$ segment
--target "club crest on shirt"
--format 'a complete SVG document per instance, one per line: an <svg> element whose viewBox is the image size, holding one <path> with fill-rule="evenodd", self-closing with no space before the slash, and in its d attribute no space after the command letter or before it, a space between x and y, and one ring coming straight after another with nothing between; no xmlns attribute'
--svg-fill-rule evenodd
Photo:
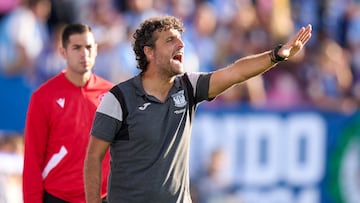
<svg viewBox="0 0 360 203"><path fill-rule="evenodd" d="M106 93L103 93L99 95L98 96L97 98L100 103L103 98L105 94Z"/></svg>
<svg viewBox="0 0 360 203"><path fill-rule="evenodd" d="M184 107L187 103L187 102L184 95L184 90L182 90L172 95L171 96L173 100L176 107Z"/></svg>

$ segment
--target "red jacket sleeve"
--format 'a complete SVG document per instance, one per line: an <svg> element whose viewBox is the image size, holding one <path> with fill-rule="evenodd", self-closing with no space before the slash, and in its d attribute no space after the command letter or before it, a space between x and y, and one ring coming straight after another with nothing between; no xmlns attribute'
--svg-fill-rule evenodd
<svg viewBox="0 0 360 203"><path fill-rule="evenodd" d="M40 96L35 93L31 98L27 114L25 129L25 136L24 140L25 144L23 176L23 195L24 203L43 203L43 195L44 191L43 186L42 170L44 165L45 159L44 161L47 140L48 130L47 121L48 123L48 118L46 117L46 113L45 106L41 103L42 99Z"/></svg>

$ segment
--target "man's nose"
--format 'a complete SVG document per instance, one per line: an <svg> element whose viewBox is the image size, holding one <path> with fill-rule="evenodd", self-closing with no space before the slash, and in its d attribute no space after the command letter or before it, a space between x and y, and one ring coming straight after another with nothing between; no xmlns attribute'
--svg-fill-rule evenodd
<svg viewBox="0 0 360 203"><path fill-rule="evenodd" d="M82 47L80 50L82 56L86 56L89 55L89 51L90 52L86 47Z"/></svg>
<svg viewBox="0 0 360 203"><path fill-rule="evenodd" d="M185 44L183 40L181 39L178 40L178 45L180 48L184 48L185 46Z"/></svg>

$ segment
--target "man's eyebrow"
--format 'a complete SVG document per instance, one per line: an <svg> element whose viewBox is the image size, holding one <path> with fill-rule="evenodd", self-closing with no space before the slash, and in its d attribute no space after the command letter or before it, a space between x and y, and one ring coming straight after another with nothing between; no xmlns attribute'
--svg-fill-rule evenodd
<svg viewBox="0 0 360 203"><path fill-rule="evenodd" d="M87 44L71 44L70 47L75 48L84 47L88 48L89 47L93 47L96 45L94 43L91 43Z"/></svg>

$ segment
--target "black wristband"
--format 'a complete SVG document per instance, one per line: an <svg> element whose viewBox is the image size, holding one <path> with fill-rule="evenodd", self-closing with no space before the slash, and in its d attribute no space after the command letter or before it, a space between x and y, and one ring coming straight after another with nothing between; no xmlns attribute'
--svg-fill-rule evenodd
<svg viewBox="0 0 360 203"><path fill-rule="evenodd" d="M273 63L277 63L279 62L288 60L288 58L286 57L282 57L278 55L278 51L281 49L282 45L283 44L280 44L278 45L271 51L269 55L270 55L270 58Z"/></svg>

